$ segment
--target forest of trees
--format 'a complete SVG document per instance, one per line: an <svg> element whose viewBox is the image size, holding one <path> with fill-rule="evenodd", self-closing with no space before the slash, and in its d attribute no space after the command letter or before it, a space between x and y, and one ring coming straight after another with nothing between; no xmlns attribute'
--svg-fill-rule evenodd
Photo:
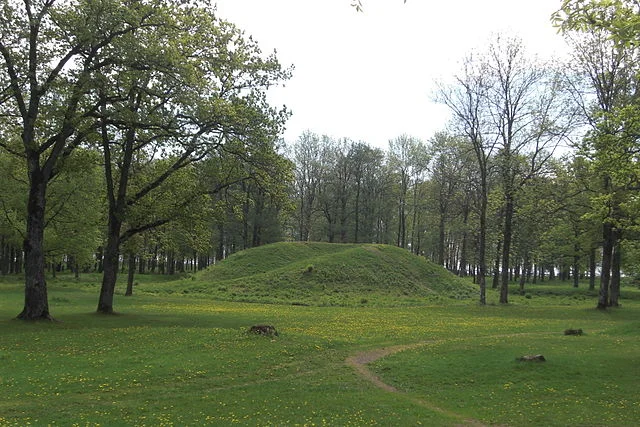
<svg viewBox="0 0 640 427"><path fill-rule="evenodd" d="M500 288L500 302L508 303L508 284L517 280L522 290L527 283L559 278L578 286L580 278L589 278L589 287L600 289L598 307L618 306L621 275L639 275L637 222L640 184L639 153L640 102L638 98L640 10L634 1L565 1L554 18L574 52L568 63L548 63L528 54L520 39L497 35L484 50L469 53L455 76L438 84L437 99L452 111L451 125L424 141L410 135L397 135L385 150L357 141L305 131L294 142L279 139L289 112L269 106L264 95L269 87L287 80L291 70L283 69L274 55L264 56L256 44L233 25L217 18L211 9L179 2L85 1L62 3L43 0L35 2L8 2L0 12L0 170L0 275L22 273L25 277L25 306L20 319L50 318L44 273L97 271L104 274L97 311L111 313L117 273L129 271L129 294L134 272L169 274L202 269L236 251L277 241L375 242L396 245L428 258L461 276L472 276L480 288L480 303L485 303L486 286Z"/></svg>

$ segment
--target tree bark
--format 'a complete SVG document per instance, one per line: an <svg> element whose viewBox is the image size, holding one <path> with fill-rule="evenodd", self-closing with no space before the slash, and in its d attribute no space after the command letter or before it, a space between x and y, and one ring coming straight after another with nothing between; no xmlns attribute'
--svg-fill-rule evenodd
<svg viewBox="0 0 640 427"><path fill-rule="evenodd" d="M28 160L30 186L27 205L27 228L24 241L25 263L25 297L24 308L16 318L26 320L37 320L41 319L52 320L49 310L47 288L45 276L45 257L43 249L45 221L45 214L47 179L43 174L39 166L38 156L31 156Z"/></svg>
<svg viewBox="0 0 640 427"><path fill-rule="evenodd" d="M134 253L130 253L128 259L128 269L127 286L125 296L133 296L133 284L135 272L136 264L136 258ZM144 264L141 261L140 265Z"/></svg>
<svg viewBox="0 0 640 427"><path fill-rule="evenodd" d="M481 179L480 188L481 193L479 223L480 228L479 232L478 253L478 281L480 292L479 304L486 305L486 277L487 273L486 258L486 242L487 220L488 196L488 188L486 168L481 166L484 165L483 158L479 152L479 148L475 147L476 151L481 168L480 166Z"/></svg>
<svg viewBox="0 0 640 427"><path fill-rule="evenodd" d="M512 231L514 207L513 199L510 194L507 194L505 204L505 213L503 234L502 261L500 296L499 302L502 304L508 304L508 299L509 272L511 237L512 239Z"/></svg>
<svg viewBox="0 0 640 427"><path fill-rule="evenodd" d="M120 234L122 223L115 214L110 214L108 229L107 242L103 259L103 277L97 310L99 313L108 314L113 314L113 303L116 283L118 274L119 260Z"/></svg>
<svg viewBox="0 0 640 427"><path fill-rule="evenodd" d="M603 250L600 283L599 298L597 306L598 309L606 309L609 305L609 291L611 272L613 253L613 224L607 220L603 225Z"/></svg>
<svg viewBox="0 0 640 427"><path fill-rule="evenodd" d="M621 263L620 231L614 230L613 235L614 242L613 243L613 249L611 271L610 293L609 306L614 307L619 307L620 285L621 273L620 269Z"/></svg>
<svg viewBox="0 0 640 427"><path fill-rule="evenodd" d="M498 241L496 249L496 253L494 265L493 274L492 289L497 289L499 284L500 276L500 258L502 245L502 241Z"/></svg>
<svg viewBox="0 0 640 427"><path fill-rule="evenodd" d="M441 208L439 214L438 237L439 235L438 242L438 258L437 263L442 266L445 264L445 229L446 221L445 214Z"/></svg>
<svg viewBox="0 0 640 427"><path fill-rule="evenodd" d="M594 290L595 288L596 270L596 247L591 247L589 253L589 290Z"/></svg>
<svg viewBox="0 0 640 427"><path fill-rule="evenodd" d="M463 220L464 228L461 245L460 253L459 272L459 276L463 277L468 275L468 270L467 272L468 265L467 257L468 235L467 228L468 224L468 220L469 212L468 205L465 203L463 210Z"/></svg>
<svg viewBox="0 0 640 427"><path fill-rule="evenodd" d="M574 236L576 240L574 243L574 247L573 266L572 271L573 269L573 287L578 289L579 285L579 267L580 257L579 253L580 247L577 241L579 235L577 230Z"/></svg>
<svg viewBox="0 0 640 427"><path fill-rule="evenodd" d="M521 295L525 295L525 284L529 277L531 270L530 262L528 253L526 253L525 256L522 267L522 269L519 282L519 290Z"/></svg>
<svg viewBox="0 0 640 427"><path fill-rule="evenodd" d="M105 124L102 123L102 142L105 159L105 174L108 204L108 212L107 241L103 258L103 277L97 310L100 314L113 314L113 301L118 272L119 262L120 236L125 210L125 204L128 179L128 173L131 163L132 153L128 148L132 145L135 133L131 131L127 132L123 163L119 164L120 171L119 182L116 190L116 181L113 175L113 167L109 139Z"/></svg>
<svg viewBox="0 0 640 427"><path fill-rule="evenodd" d="M361 183L359 178L356 183L356 190L354 210L354 243L359 243L360 213L360 203Z"/></svg>

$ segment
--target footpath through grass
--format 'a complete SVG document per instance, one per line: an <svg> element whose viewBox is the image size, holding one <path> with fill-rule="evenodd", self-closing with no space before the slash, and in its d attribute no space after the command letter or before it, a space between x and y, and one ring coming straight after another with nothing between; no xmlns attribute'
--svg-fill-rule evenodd
<svg viewBox="0 0 640 427"><path fill-rule="evenodd" d="M14 319L23 304L21 284L2 280L0 293L0 425L140 425L459 425L470 418L485 424L514 425L636 425L640 417L640 393L637 388L640 369L640 307L634 289L623 290L623 308L603 312L594 310L595 301L579 290L567 296L550 296L531 287L530 298L513 295L513 305L479 307L473 302L401 307L323 307L227 302L216 301L205 295L116 295L117 316L94 315L97 298L96 286L86 281L76 285L61 280L50 285L51 310L60 323L25 323ZM344 361L359 352L387 346L416 343L425 345L380 359L371 366L385 382L393 385L400 393L392 393L375 387ZM246 334L247 328L258 323L274 324L281 335L273 338ZM518 355L542 353L549 361L536 364L516 363ZM585 336L563 336L565 328L583 328ZM441 412L415 402L425 401L447 411Z"/></svg>

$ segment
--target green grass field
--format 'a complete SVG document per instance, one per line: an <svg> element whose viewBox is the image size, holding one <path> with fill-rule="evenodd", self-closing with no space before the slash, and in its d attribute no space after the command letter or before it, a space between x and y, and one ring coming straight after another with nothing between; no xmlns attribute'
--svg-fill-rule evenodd
<svg viewBox="0 0 640 427"><path fill-rule="evenodd" d="M79 281L64 275L49 281L51 310L58 322L25 323L14 319L22 307L22 289L18 277L0 277L0 426L46 425L83 426L106 425L396 425L635 426L640 419L640 305L637 287L623 288L622 308L604 312L595 310L596 298L583 288L573 289L569 283L529 285L526 296L513 295L510 306L496 305L497 296L490 292L490 305L480 307L462 291L449 284L435 285L417 277L398 293L383 279L364 285L350 275L341 284L327 270L325 279L301 283L304 292L285 282L288 272L278 271L285 291L270 283L274 295L255 303L221 300L219 288L232 289L229 280L236 280L230 270L220 273L213 271L173 281L141 275L133 297L122 297L123 285L116 299L117 316L95 315L99 277L86 274ZM307 265L313 265L312 274L340 261L327 254L286 261L274 269L296 264L292 271L303 275ZM273 324L279 331L277 338L247 334L251 324ZM344 270L362 270L360 255L343 256ZM258 279L246 280L247 299L261 299ZM518 356L543 353L547 362L516 362ZM242 261L264 275L265 263L246 258ZM359 369L347 361L357 355L371 356ZM566 328L583 328L583 336L564 336ZM386 356L375 360L376 350L390 348ZM407 260L402 268L410 269L415 260ZM377 379L394 389L381 387ZM380 251L396 252L381 246Z"/></svg>

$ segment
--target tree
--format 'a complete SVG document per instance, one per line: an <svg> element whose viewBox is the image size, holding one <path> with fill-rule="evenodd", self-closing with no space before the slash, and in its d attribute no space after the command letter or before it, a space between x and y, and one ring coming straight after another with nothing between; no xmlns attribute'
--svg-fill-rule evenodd
<svg viewBox="0 0 640 427"><path fill-rule="evenodd" d="M254 153L250 159L239 157L235 154L223 152L216 157L208 160L204 180L205 185L214 201L213 214L215 235L213 240L217 242L217 259L222 259L227 253L282 240L283 217L293 210L289 192L293 182L293 164L278 152L276 147L266 147L261 153Z"/></svg>
<svg viewBox="0 0 640 427"><path fill-rule="evenodd" d="M407 228L408 200L409 189L412 187L416 189L423 178L423 174L426 172L429 161L428 151L423 142L416 138L406 135L402 135L389 141L388 162L391 169L397 178L398 192L398 227L396 245L403 248L407 247Z"/></svg>
<svg viewBox="0 0 640 427"><path fill-rule="evenodd" d="M390 198L391 177L384 164L385 154L381 149L369 147L366 143L360 142L354 145L350 151L353 167L355 191L354 202L354 242L387 242L384 224L388 223L389 212L393 209Z"/></svg>
<svg viewBox="0 0 640 427"><path fill-rule="evenodd" d="M195 188L191 194L185 187L183 197L173 199L174 211L160 218L149 218L146 222L121 232L129 210L143 199L155 193L177 172L220 150L232 147L239 156L249 156L251 151L275 138L287 113L270 109L265 100L263 90L286 76L273 55L264 61L256 44L243 38L243 34L232 25L219 20L206 10L198 7L181 7L163 16L164 22L151 30L140 29L133 35L121 38L111 46L118 55L118 62L112 59L113 52L99 60L112 63L95 76L100 107L96 120L101 148L104 153L109 216L103 280L97 311L104 313L112 313L120 245L135 234L169 222L192 201L197 199L199 189ZM156 167L143 183L134 183L137 168L150 157L148 153L153 153L151 159L161 158L166 161L153 163ZM113 76L109 81L104 79L105 74Z"/></svg>
<svg viewBox="0 0 640 427"><path fill-rule="evenodd" d="M81 0L58 3L54 0L44 0L36 2L4 2L0 14L0 52L1 58L0 85L3 89L0 106L3 123L0 127L3 133L0 143L6 150L24 158L29 185L24 243L25 261L25 305L18 319L50 319L45 272L44 238L46 197L49 182L59 173L65 160L85 139L90 130L87 126L87 118L97 111L98 105L90 92L92 75L109 63L98 59L99 54L105 54L115 40L144 27L156 27L155 19L161 7L134 1L117 2L111 1L96 2ZM14 140L20 140L20 149L15 145Z"/></svg>
<svg viewBox="0 0 640 427"><path fill-rule="evenodd" d="M298 139L292 149L293 153L292 160L295 164L295 187L298 209L297 208L298 225L297 223L298 232L297 236L299 241L307 241L311 238L312 221L314 212L316 208L316 201L318 194L318 188L320 177L320 150L319 137L311 132L306 130Z"/></svg>
<svg viewBox="0 0 640 427"><path fill-rule="evenodd" d="M25 319L50 318L44 270L43 237L48 183L60 172L66 159L83 143L98 143L104 151L110 196L109 235L116 235L131 200L126 193L129 168L136 163L135 152L173 157L174 163L135 195L142 197L161 184L168 175L202 157L214 146L220 146L230 137L242 137L249 141L264 141L276 135L287 113L273 110L266 103L264 89L286 76L273 56L263 59L254 41L248 40L231 24L217 20L206 6L185 5L181 2L152 3L78 0L59 4L54 0L45 0L37 2L6 3L1 12L0 52L3 61L0 81L4 90L1 102L4 136L0 141L3 147L26 160L29 188L25 245L25 307L18 317ZM115 274L106 270L98 311L110 312ZM118 241L113 238L107 245L105 259L112 265L117 264ZM120 159L118 178L109 169ZM12 142L18 136L22 143L19 151Z"/></svg>
<svg viewBox="0 0 640 427"><path fill-rule="evenodd" d="M26 203L22 196L25 192L27 186L24 180L24 164L16 157L0 149L0 275L4 275L21 272L22 266L22 247L21 243L24 237Z"/></svg>
<svg viewBox="0 0 640 427"><path fill-rule="evenodd" d="M618 305L622 232L633 218L625 208L630 195L639 188L640 176L638 164L640 109L638 83L639 70L637 66L639 53L637 41L640 30L640 4L635 1L586 1L564 0L561 8L554 16L555 21L570 39L578 41L573 43L577 66L576 72L586 84L586 97L579 86L574 85L574 92L591 129L584 140L583 153L592 160L594 169L602 180L602 193L595 199L602 224L603 255L598 308Z"/></svg>
<svg viewBox="0 0 640 427"><path fill-rule="evenodd" d="M491 139L487 129L488 125L487 117L488 113L487 97L488 83L486 79L486 64L476 61L474 55L469 55L463 61L461 74L454 77L455 81L452 85L439 84L437 99L449 107L453 114L453 126L457 133L466 139L472 147L477 162L479 177L479 205L478 258L477 262L478 268L479 301L482 305L486 304L486 283L487 267L486 263L487 233L487 216L489 189L490 159L496 148L496 141Z"/></svg>
<svg viewBox="0 0 640 427"><path fill-rule="evenodd" d="M470 151L466 141L454 137L445 133L436 133L431 142L432 157L431 178L435 185L438 222L438 239L436 263L445 266L445 242L446 224L451 217L453 208L457 200L466 200L465 196L459 197L467 174L475 169L470 163Z"/></svg>
<svg viewBox="0 0 640 427"><path fill-rule="evenodd" d="M319 208L326 220L328 240L333 243L338 237L340 242L347 242L348 222L352 215L353 177L350 152L351 148L351 142L345 139L335 140L323 135L322 140L322 148L321 179L318 188L318 194Z"/></svg>
<svg viewBox="0 0 640 427"><path fill-rule="evenodd" d="M321 137L309 131L305 131L290 149L290 157L295 166L295 187L293 191L296 207L290 237L306 240L312 239L334 241L337 237L344 242L389 242L389 230L392 220L390 211L394 209L390 194L391 184L391 177L384 163L385 156L382 150L372 148L363 142L354 142L347 139L337 140L325 135Z"/></svg>
<svg viewBox="0 0 640 427"><path fill-rule="evenodd" d="M363 142L359 142L351 145L349 155L352 163L355 189L354 202L354 236L353 240L356 244L361 241L372 241L371 226L366 225L372 223L368 220L371 216L373 202L368 190L373 182L372 172L378 169L380 166L382 155L380 150L373 149Z"/></svg>
<svg viewBox="0 0 640 427"><path fill-rule="evenodd" d="M566 101L558 73L547 66L531 60L526 56L521 41L515 38L505 40L499 36L489 47L486 58L486 69L488 73L489 83L487 94L492 127L498 141L497 164L499 171L504 198L503 203L504 220L502 238L501 290L500 303L507 303L511 245L517 193L529 180L542 173L559 145L566 140L573 128L575 114Z"/></svg>
<svg viewBox="0 0 640 427"><path fill-rule="evenodd" d="M516 198L519 190L526 182L544 171L557 146L567 138L572 128L575 115L568 107L558 73L547 66L532 60L526 55L521 40L498 36L479 57L469 56L464 63L464 74L457 78L458 89L441 88L441 98L454 112L456 119L473 145L481 172L482 193L487 194L488 161L491 154L495 156L494 163L500 177L503 196L503 219L501 264L501 286L500 303L507 303L511 247ZM481 209L481 231L486 228L486 198Z"/></svg>
<svg viewBox="0 0 640 427"><path fill-rule="evenodd" d="M102 243L104 235L103 225L105 216L104 198L100 197L104 183L100 166L101 160L98 152L80 148L65 160L65 166L50 183L47 198L47 210L45 227L45 257L56 266L66 260L69 267L78 277L80 269L87 270L93 263L94 250Z"/></svg>

